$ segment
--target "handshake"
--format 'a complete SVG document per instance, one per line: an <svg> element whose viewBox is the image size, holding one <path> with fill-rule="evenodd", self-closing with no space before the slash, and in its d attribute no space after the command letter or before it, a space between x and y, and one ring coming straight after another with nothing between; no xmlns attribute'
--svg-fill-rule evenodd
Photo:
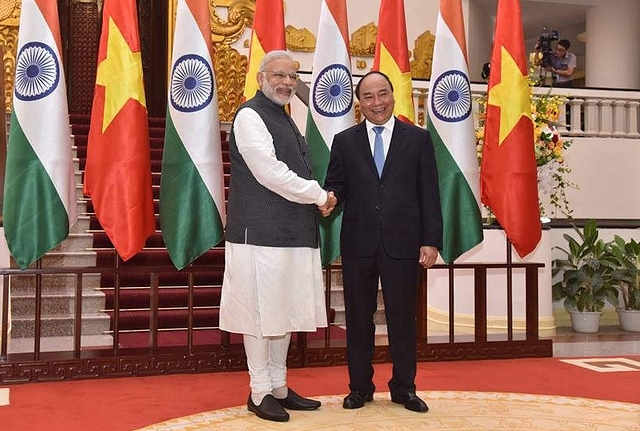
<svg viewBox="0 0 640 431"><path fill-rule="evenodd" d="M327 201L322 205L318 205L318 208L322 216L325 217L329 216L337 204L337 199L334 194L333 191L328 191L327 195L328 195Z"/></svg>

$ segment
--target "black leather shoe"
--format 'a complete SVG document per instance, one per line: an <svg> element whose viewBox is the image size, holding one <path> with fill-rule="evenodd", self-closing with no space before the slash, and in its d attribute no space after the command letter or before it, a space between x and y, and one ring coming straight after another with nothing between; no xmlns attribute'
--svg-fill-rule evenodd
<svg viewBox="0 0 640 431"><path fill-rule="evenodd" d="M271 394L266 395L263 399L259 406L254 404L250 393L247 403L248 410L254 413L260 418L272 421L281 422L285 422L289 420L290 416L288 414Z"/></svg>
<svg viewBox="0 0 640 431"><path fill-rule="evenodd" d="M343 409L356 409L364 407L365 402L369 402L373 400L373 393L365 393L356 391L352 391L344 398L343 403Z"/></svg>
<svg viewBox="0 0 640 431"><path fill-rule="evenodd" d="M391 394L391 399L393 403L403 404L406 409L416 412L427 412L428 408L427 404L419 397L413 392L401 394Z"/></svg>
<svg viewBox="0 0 640 431"><path fill-rule="evenodd" d="M280 399L276 398L277 402L283 407L290 410L305 410L305 411L318 409L321 405L320 401L305 398L301 396L295 392L290 388L288 388L288 394L286 398Z"/></svg>

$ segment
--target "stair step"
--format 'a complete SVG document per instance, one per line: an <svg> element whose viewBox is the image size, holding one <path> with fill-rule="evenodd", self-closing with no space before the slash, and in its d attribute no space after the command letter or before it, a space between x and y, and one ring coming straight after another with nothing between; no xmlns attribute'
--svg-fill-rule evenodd
<svg viewBox="0 0 640 431"><path fill-rule="evenodd" d="M75 293L77 278L76 274L44 274L41 278L42 293L51 295L60 294ZM33 296L35 293L36 275L16 275L11 277L11 296L18 295ZM98 272L90 274L87 273L82 275L82 288L83 292L91 292L97 290L100 286L101 275Z"/></svg>
<svg viewBox="0 0 640 431"><path fill-rule="evenodd" d="M66 240L65 240L51 250L51 252L66 252L85 251L89 249L93 246L93 235L89 233L77 233L73 232L69 234Z"/></svg>
<svg viewBox="0 0 640 431"><path fill-rule="evenodd" d="M42 314L48 316L73 315L75 311L76 305L75 292L70 292L52 293L46 293L42 295L41 310ZM35 295L19 294L12 293L11 301L12 311L12 315L29 316L35 316ZM98 291L87 291L82 293L82 309L83 313L88 313L105 308L105 293Z"/></svg>
<svg viewBox="0 0 640 431"><path fill-rule="evenodd" d="M344 306L334 306L332 303L332 308L335 312L335 317L333 323L337 325L346 325L345 312ZM373 320L375 325L386 325L386 319L384 307L379 307L374 314Z"/></svg>
<svg viewBox="0 0 640 431"><path fill-rule="evenodd" d="M77 266L86 267L95 266L96 262L96 253L92 251L76 251L74 252L69 251L65 252L49 252L45 254L41 260L43 267L72 267Z"/></svg>
<svg viewBox="0 0 640 431"><path fill-rule="evenodd" d="M121 311L119 314L119 330L136 330L149 329L150 313L146 310L135 310L131 311ZM172 309L170 310L160 310L158 313L158 328L163 329L167 328L186 329L188 325L188 314L187 310L180 310ZM204 327L213 328L217 328L219 323L219 312L217 308L208 308L206 309L197 309L193 310L193 326L201 328ZM112 311L106 314L113 315Z"/></svg>
<svg viewBox="0 0 640 431"><path fill-rule="evenodd" d="M74 340L73 336L53 336L49 337L42 337L40 340L40 352L64 352L73 351L74 347ZM106 334L97 334L95 335L83 335L81 338L81 348L86 349L91 348L91 350L101 348L108 349L112 348L113 342L113 336ZM9 353L32 353L34 350L34 338L30 337L12 338L9 344Z"/></svg>
<svg viewBox="0 0 640 431"><path fill-rule="evenodd" d="M42 316L41 334L43 337L62 336L69 336L73 335L74 325L74 320L72 316ZM81 329L83 335L97 335L102 334L109 330L110 322L109 314L96 312L97 313L83 313L82 318ZM33 318L21 316L12 316L12 322L11 335L12 339L18 338L33 337L35 327Z"/></svg>
<svg viewBox="0 0 640 431"><path fill-rule="evenodd" d="M120 309L149 308L150 306L151 289L147 287L142 288L132 288L120 289L119 302ZM158 290L158 304L159 308L167 308L173 306L176 308L183 308L188 306L188 287L160 287ZM221 286L194 286L193 291L193 305L196 307L206 307L219 306L221 294ZM106 296L105 309L113 309L114 301L114 288L101 290Z"/></svg>

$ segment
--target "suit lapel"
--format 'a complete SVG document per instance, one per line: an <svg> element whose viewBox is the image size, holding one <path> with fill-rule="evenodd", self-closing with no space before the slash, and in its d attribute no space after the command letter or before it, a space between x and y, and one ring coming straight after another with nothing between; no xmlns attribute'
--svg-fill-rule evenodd
<svg viewBox="0 0 640 431"><path fill-rule="evenodd" d="M378 176L377 169L373 157L371 150L371 146L368 135L365 121L362 121L358 126L356 131L356 135L357 149L361 156L372 172L373 175Z"/></svg>
<svg viewBox="0 0 640 431"><path fill-rule="evenodd" d="M396 118L388 152L385 161L385 163L382 175L384 176L387 171L393 164L394 160L401 151L403 144L404 146L407 129L407 125L403 122L397 118Z"/></svg>

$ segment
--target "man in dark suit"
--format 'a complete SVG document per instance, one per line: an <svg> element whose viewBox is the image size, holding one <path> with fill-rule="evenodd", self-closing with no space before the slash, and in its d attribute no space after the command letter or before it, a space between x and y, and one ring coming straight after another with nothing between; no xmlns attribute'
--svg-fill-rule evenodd
<svg viewBox="0 0 640 431"><path fill-rule="evenodd" d="M434 264L442 244L442 220L434 148L427 130L400 121L393 116L394 102L392 82L381 72L370 72L363 77L355 88L365 121L336 135L333 141L325 188L334 192L339 202L344 204L341 234L341 247L347 332L347 351L350 393L344 399L343 408L356 409L373 400L374 391L372 358L374 354L375 325L372 318L377 308L378 281L382 286L390 350L393 362L393 374L389 382L392 401L412 411L426 412L429 406L415 394L416 356L416 297L420 272Z"/></svg>

